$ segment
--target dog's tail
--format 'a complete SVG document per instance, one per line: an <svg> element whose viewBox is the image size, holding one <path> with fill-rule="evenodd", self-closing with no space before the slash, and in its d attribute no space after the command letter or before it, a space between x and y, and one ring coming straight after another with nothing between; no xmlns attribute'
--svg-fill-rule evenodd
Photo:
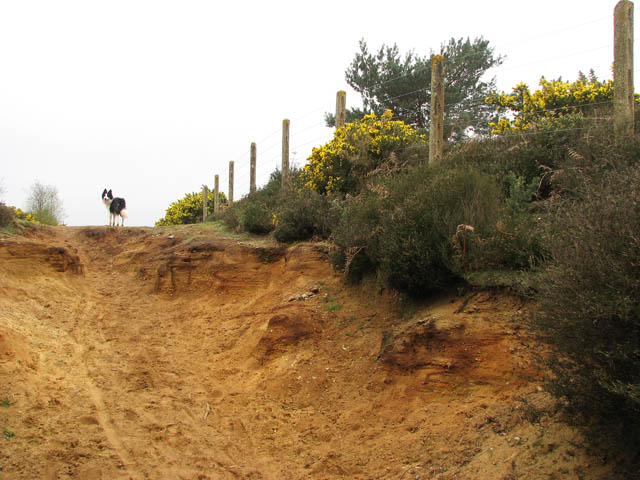
<svg viewBox="0 0 640 480"><path fill-rule="evenodd" d="M121 209L120 216L125 219L128 218L128 211L126 209L123 209L122 211Z"/></svg>

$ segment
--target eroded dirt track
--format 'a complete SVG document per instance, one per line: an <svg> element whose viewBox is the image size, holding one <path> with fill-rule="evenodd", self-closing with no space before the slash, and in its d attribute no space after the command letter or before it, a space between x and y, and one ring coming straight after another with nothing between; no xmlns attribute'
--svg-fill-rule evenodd
<svg viewBox="0 0 640 480"><path fill-rule="evenodd" d="M540 389L539 374L531 363L532 341L518 319L528 309L522 300L497 292L477 292L459 313L464 297L441 298L423 306L403 307L387 293L345 286L329 266L323 246L307 244L285 248L271 243L219 238L206 231L92 227L60 227L30 237L10 236L0 238L0 382L0 479L244 479L355 478L424 479L605 479L610 471L584 451L579 435L556 420L552 403Z"/></svg>

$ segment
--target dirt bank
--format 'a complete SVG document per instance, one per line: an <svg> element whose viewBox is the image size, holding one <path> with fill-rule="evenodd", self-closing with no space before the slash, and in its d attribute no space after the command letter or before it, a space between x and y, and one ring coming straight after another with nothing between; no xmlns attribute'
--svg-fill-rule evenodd
<svg viewBox="0 0 640 480"><path fill-rule="evenodd" d="M556 419L553 404L540 387L540 376L532 364L532 339L519 320L529 307L520 299L500 292L477 292L457 314L465 299L452 294L421 306L402 306L389 293L345 286L328 264L326 247L306 243L286 248L272 243L218 237L197 228L175 230L95 227L59 227L28 236L0 236L0 479L304 479L606 479L610 470L585 451L579 434Z"/></svg>

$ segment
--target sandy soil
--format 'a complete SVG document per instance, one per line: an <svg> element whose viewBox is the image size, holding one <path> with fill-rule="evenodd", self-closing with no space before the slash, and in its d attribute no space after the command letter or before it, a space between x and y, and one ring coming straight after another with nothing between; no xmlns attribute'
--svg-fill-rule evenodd
<svg viewBox="0 0 640 480"><path fill-rule="evenodd" d="M536 348L521 321L529 306L504 292L477 292L434 299L425 305L403 305L391 295L366 286L349 287L331 270L323 245L303 244L286 248L272 243L219 237L194 227L177 230L93 227L59 227L27 235L0 236L0 479L246 479L609 479L610 468L584 448L580 434L560 422L531 359Z"/></svg>

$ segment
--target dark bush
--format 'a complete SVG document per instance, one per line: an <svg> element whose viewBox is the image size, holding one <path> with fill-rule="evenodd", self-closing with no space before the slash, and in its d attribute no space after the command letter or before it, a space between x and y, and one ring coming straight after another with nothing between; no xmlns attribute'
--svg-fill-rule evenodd
<svg viewBox="0 0 640 480"><path fill-rule="evenodd" d="M439 168L421 167L389 183L389 194L384 203L376 247L377 251L372 254L384 279L394 288L411 296L422 296L431 292L442 290L459 279L460 272L454 259L455 253L453 239L460 226L469 225L478 236L485 236L496 222L500 208L500 190L497 184L487 175L470 168L456 169L447 166Z"/></svg>
<svg viewBox="0 0 640 480"><path fill-rule="evenodd" d="M225 226L231 230L236 230L240 229L241 221L241 210L240 203L236 202L223 210L217 213L212 214L207 220L218 220L222 222Z"/></svg>
<svg viewBox="0 0 640 480"><path fill-rule="evenodd" d="M382 199L380 192L375 192L368 188L358 196L343 202L338 221L333 229L332 238L339 250L332 257L332 263L335 269L343 271L350 282L358 282L367 274L374 273L377 267L376 261L370 255L377 250L375 246L378 239ZM385 189L381 184L379 188Z"/></svg>
<svg viewBox="0 0 640 480"><path fill-rule="evenodd" d="M251 193L228 207L214 216L213 220L220 220L229 229L239 232L245 232L258 235L265 235L273 231L274 227L274 214L282 200L281 189L281 176L279 171L276 171L271 174L269 182L257 191Z"/></svg>
<svg viewBox="0 0 640 480"><path fill-rule="evenodd" d="M4 228L13 225L15 221L15 215L13 210L5 205L4 203L0 203L0 227Z"/></svg>
<svg viewBox="0 0 640 480"><path fill-rule="evenodd" d="M590 151L603 145L611 145L609 125L602 126L577 114L573 114L555 118L544 119L536 126L519 134L506 134L460 143L452 146L447 153L447 163L460 166L471 165L480 170L496 176L501 182L504 194L507 195L510 187L509 176L514 175L523 180L527 184L536 183L538 187L535 193L539 199L547 198L551 193L549 181L552 173L562 168L573 155L590 157Z"/></svg>
<svg viewBox="0 0 640 480"><path fill-rule="evenodd" d="M469 270L505 269L510 270L528 270L540 264L546 255L544 212L542 207L536 202L532 202L537 186L535 181L527 185L521 177L509 173L503 181L508 184L508 195L501 210L499 218L497 222L484 238L477 236L470 238L468 244Z"/></svg>
<svg viewBox="0 0 640 480"><path fill-rule="evenodd" d="M551 348L549 363L554 376L549 388L558 397L566 400L566 411L574 422L584 426L605 445L613 446L617 452L627 453L636 467L640 462L640 454L636 444L640 439L640 166L612 169L600 178L593 179L580 170L573 170L573 185L581 184L581 201L577 203L573 197L558 202L551 245L552 260L539 287L540 312L533 321Z"/></svg>
<svg viewBox="0 0 640 480"><path fill-rule="evenodd" d="M282 192L283 197L275 213L276 227L273 234L278 241L287 243L296 241L307 240L313 237L328 238L337 220L335 208L330 198L308 189L293 185Z"/></svg>
<svg viewBox="0 0 640 480"><path fill-rule="evenodd" d="M258 235L264 235L270 233L274 228L273 215L268 206L258 200L248 199L243 205L241 213L241 224L244 231Z"/></svg>

